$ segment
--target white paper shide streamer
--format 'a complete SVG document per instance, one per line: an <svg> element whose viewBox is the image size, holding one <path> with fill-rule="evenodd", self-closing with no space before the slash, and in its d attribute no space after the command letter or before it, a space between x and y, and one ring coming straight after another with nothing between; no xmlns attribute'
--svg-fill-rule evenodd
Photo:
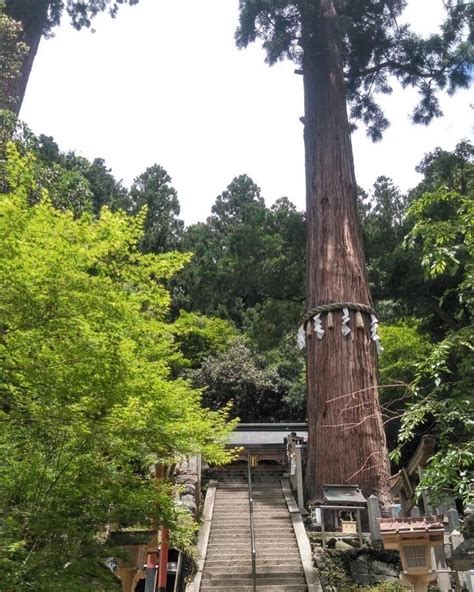
<svg viewBox="0 0 474 592"><path fill-rule="evenodd" d="M377 318L374 314L371 314L371 322L370 326L371 336L370 334L371 339L375 342L376 346L377 352L380 353L383 351L383 346L382 348L380 337L378 334L378 328L379 322Z"/></svg>
<svg viewBox="0 0 474 592"><path fill-rule="evenodd" d="M306 345L305 332L304 328L304 324L303 324L299 327L297 335L297 345L300 350L304 349Z"/></svg>
<svg viewBox="0 0 474 592"><path fill-rule="evenodd" d="M314 317L313 318L313 324L315 332L320 341L323 337L325 332L322 327L321 314L321 312Z"/></svg>
<svg viewBox="0 0 474 592"><path fill-rule="evenodd" d="M351 333L351 329L349 328L348 324L350 320L350 317L348 308L343 308L342 325L342 332L345 337L346 337Z"/></svg>

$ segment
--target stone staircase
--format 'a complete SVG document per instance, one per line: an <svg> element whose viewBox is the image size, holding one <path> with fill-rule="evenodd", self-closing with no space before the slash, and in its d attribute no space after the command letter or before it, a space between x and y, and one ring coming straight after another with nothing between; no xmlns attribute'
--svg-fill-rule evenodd
<svg viewBox="0 0 474 592"><path fill-rule="evenodd" d="M200 588L200 592L249 592L253 591L250 537L250 523L248 497L248 489L244 469L234 468L221 473L216 491L210 532ZM253 480L253 492L256 533L256 555L257 591L262 592L304 592L308 590L292 522L281 487L279 469L256 470Z"/></svg>

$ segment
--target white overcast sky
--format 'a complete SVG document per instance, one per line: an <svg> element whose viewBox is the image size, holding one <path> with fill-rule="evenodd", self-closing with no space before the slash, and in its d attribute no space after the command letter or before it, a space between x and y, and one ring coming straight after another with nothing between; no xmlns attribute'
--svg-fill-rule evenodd
<svg viewBox="0 0 474 592"><path fill-rule="evenodd" d="M256 45L244 50L236 50L233 38L238 18L238 0L141 0L137 7L122 6L115 21L102 14L94 22L95 33L72 30L65 17L53 39L42 40L30 79L21 115L35 132L53 136L63 150L73 150L88 158L103 157L115 175L127 185L148 166L158 162L168 171L178 192L182 217L188 224L206 218L215 199L237 174L246 173L259 185L268 204L285 195L300 209L304 209L304 164L302 128L299 118L303 113L302 78L293 73L294 65L286 61L270 68L265 64L263 51ZM358 183L368 190L378 175L390 175L403 190L413 186L419 180L414 168L425 153L438 146L451 150L462 137L471 137L473 126L472 94L467 90L441 100L445 116L428 127L412 126L408 118L415 100L415 92L399 90L382 100L392 124L381 143L372 144L361 130L352 135ZM435 31L442 15L442 0L411 0L404 16L419 33Z"/></svg>

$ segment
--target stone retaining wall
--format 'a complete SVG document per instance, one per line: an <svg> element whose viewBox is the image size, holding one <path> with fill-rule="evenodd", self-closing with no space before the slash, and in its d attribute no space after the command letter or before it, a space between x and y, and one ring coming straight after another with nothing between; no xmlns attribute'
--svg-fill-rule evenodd
<svg viewBox="0 0 474 592"><path fill-rule="evenodd" d="M357 586L371 586L385 582L396 584L400 583L399 576L401 567L398 553L390 551L379 551L365 545L357 549L342 541L337 541L332 549L330 548L324 550L320 547L313 547L313 554L314 564L323 588L324 592L340 592L349 591ZM404 588L400 584L400 589Z"/></svg>

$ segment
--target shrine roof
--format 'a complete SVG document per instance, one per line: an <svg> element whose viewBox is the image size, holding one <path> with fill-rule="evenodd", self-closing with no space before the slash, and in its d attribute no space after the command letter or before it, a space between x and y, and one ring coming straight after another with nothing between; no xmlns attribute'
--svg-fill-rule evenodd
<svg viewBox="0 0 474 592"><path fill-rule="evenodd" d="M325 504L333 504L337 505L348 504L361 504L366 505L366 499L363 495L361 490L358 486L352 485L328 484L323 486L323 496Z"/></svg>
<svg viewBox="0 0 474 592"><path fill-rule="evenodd" d="M291 433L295 433L299 437L307 438L307 425L304 423L251 423L242 423L237 426L230 436L229 444L233 446L284 446L284 439Z"/></svg>
<svg viewBox="0 0 474 592"><path fill-rule="evenodd" d="M395 532L412 532L417 531L422 532L439 530L444 531L444 527L442 519L440 516L425 516L421 517L395 518L380 518L380 529L382 533Z"/></svg>

